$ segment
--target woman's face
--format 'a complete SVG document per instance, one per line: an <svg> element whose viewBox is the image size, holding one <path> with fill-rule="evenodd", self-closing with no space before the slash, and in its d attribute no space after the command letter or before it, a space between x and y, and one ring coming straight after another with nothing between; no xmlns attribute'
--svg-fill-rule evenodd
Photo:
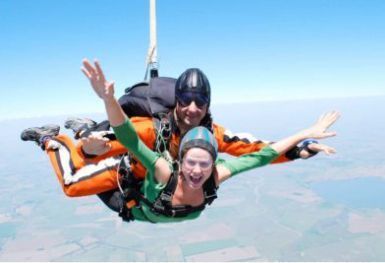
<svg viewBox="0 0 385 263"><path fill-rule="evenodd" d="M204 183L210 176L213 170L213 161L212 157L209 152L203 149L199 148L190 148L186 153L183 159L182 166L182 172L185 179L187 183L187 185L194 189L198 189L202 187Z"/></svg>

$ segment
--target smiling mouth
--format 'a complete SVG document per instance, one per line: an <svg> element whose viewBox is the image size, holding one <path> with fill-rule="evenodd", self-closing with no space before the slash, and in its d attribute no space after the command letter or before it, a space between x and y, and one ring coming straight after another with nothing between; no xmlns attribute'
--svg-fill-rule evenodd
<svg viewBox="0 0 385 263"><path fill-rule="evenodd" d="M185 116L188 116L186 117L193 118L197 118L198 116L198 114L189 114Z"/></svg>
<svg viewBox="0 0 385 263"><path fill-rule="evenodd" d="M191 176L190 177L191 182L195 184L199 184L201 181L202 177L195 178Z"/></svg>

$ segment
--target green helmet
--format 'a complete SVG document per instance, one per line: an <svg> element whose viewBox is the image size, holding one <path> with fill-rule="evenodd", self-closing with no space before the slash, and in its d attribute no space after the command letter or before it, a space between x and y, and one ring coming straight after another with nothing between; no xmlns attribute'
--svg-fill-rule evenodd
<svg viewBox="0 0 385 263"><path fill-rule="evenodd" d="M217 156L218 150L218 145L216 139L212 133L206 128L202 126L198 126L188 131L183 138L180 144L179 151L179 159L181 160L185 154L189 149L197 147L208 151L212 157L215 162Z"/></svg>

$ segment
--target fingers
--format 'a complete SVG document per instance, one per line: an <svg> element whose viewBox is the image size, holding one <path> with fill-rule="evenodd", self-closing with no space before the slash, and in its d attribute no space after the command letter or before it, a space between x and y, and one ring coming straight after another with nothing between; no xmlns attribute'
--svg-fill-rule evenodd
<svg viewBox="0 0 385 263"><path fill-rule="evenodd" d="M81 70L88 79L91 80L92 75L83 67L81 67Z"/></svg>
<svg viewBox="0 0 385 263"><path fill-rule="evenodd" d="M99 155L104 153L110 150L112 146L111 145L108 138L100 137L100 134L94 135L96 134L92 134L86 138L82 138L81 140L83 143L82 149L88 154L94 154Z"/></svg>
<svg viewBox="0 0 385 263"><path fill-rule="evenodd" d="M89 141L88 138L83 138L85 137L81 138L80 139L80 140L83 144L88 142Z"/></svg>
<svg viewBox="0 0 385 263"><path fill-rule="evenodd" d="M332 132L327 132L325 131L338 120L340 116L340 113L336 111L330 111L332 112L328 112L320 116L317 122L314 126L319 132L323 132L320 134L319 133L319 138L324 138L331 137L336 135L336 133Z"/></svg>
<svg viewBox="0 0 385 263"><path fill-rule="evenodd" d="M94 82L96 80L97 76L96 77L96 72L91 63L86 58L82 60L83 67L81 67L81 70L85 76L90 80L88 81Z"/></svg>
<svg viewBox="0 0 385 263"><path fill-rule="evenodd" d="M84 69L89 72L90 75L94 75L96 74L96 70L93 66L89 61L89 60L85 58L84 60L83 58L82 65L83 63L83 68L81 69Z"/></svg>
<svg viewBox="0 0 385 263"><path fill-rule="evenodd" d="M333 148L329 148L331 149L326 149L324 150L325 154L329 155L337 153L335 152L337 151Z"/></svg>
<svg viewBox="0 0 385 263"><path fill-rule="evenodd" d="M318 144L314 143L308 146L310 150L312 150L318 152L323 152L328 155L335 154L336 152L335 148L322 144Z"/></svg>
<svg viewBox="0 0 385 263"><path fill-rule="evenodd" d="M110 141L109 140L108 138L100 137L91 137L90 135L89 140L89 142L92 143L101 143L103 144Z"/></svg>
<svg viewBox="0 0 385 263"><path fill-rule="evenodd" d="M326 128L328 128L337 121L340 116L340 113L336 111L332 111L327 113L323 115L322 115L320 119L322 119L321 121L323 122Z"/></svg>
<svg viewBox="0 0 385 263"><path fill-rule="evenodd" d="M114 82L109 82L107 85L108 95L109 93L112 97L114 94Z"/></svg>
<svg viewBox="0 0 385 263"><path fill-rule="evenodd" d="M102 137L100 138L95 138L96 143L97 142L101 142L106 143L110 141L108 138Z"/></svg>
<svg viewBox="0 0 385 263"><path fill-rule="evenodd" d="M319 123L323 121L325 117L325 114L323 114L318 118L317 123Z"/></svg>
<svg viewBox="0 0 385 263"><path fill-rule="evenodd" d="M327 124L327 128L331 126L333 124L338 120L340 116L339 112L335 111L331 111L333 112L328 113L326 117Z"/></svg>
<svg viewBox="0 0 385 263"><path fill-rule="evenodd" d="M93 131L92 130L91 135L100 137L101 138L102 138L109 133L111 132L108 131Z"/></svg>
<svg viewBox="0 0 385 263"><path fill-rule="evenodd" d="M83 67L81 67L81 70L87 78L91 81L99 81L102 83L106 82L105 81L105 77L102 69L101 68L100 63L96 60L95 59L94 65L87 59L86 58L82 60Z"/></svg>
<svg viewBox="0 0 385 263"><path fill-rule="evenodd" d="M335 121L340 116L339 112L335 111L330 111L332 112L328 112L322 115L321 115L319 119L325 121L325 120L328 121Z"/></svg>
<svg viewBox="0 0 385 263"><path fill-rule="evenodd" d="M99 142L103 142L103 143L111 141L108 138L104 137L102 137L108 133L107 131L101 131L99 132L92 132L90 136L88 138L96 143Z"/></svg>
<svg viewBox="0 0 385 263"><path fill-rule="evenodd" d="M325 132L319 136L318 139L323 139L333 137L337 135L337 133L335 132Z"/></svg>
<svg viewBox="0 0 385 263"><path fill-rule="evenodd" d="M335 154L336 152L337 151L333 148L325 145L324 144L321 150L327 155Z"/></svg>
<svg viewBox="0 0 385 263"><path fill-rule="evenodd" d="M79 139L81 140L83 144L106 144L104 143L111 141L108 138L102 137L98 135L94 135L90 134L87 138L83 138Z"/></svg>
<svg viewBox="0 0 385 263"><path fill-rule="evenodd" d="M105 80L105 77L102 69L101 68L99 61L95 60L95 61L94 65L95 63L96 72L102 80Z"/></svg>

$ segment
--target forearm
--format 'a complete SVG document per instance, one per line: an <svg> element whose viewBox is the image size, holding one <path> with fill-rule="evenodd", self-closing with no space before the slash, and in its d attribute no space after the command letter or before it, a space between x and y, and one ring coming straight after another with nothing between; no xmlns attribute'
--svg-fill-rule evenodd
<svg viewBox="0 0 385 263"><path fill-rule="evenodd" d="M141 140L135 130L135 129L130 120L125 118L122 124L118 126L111 125L118 140L142 163L147 170L153 170L155 163L159 156L145 145Z"/></svg>
<svg viewBox="0 0 385 263"><path fill-rule="evenodd" d="M111 125L112 126L116 127L121 125L125 122L126 116L118 102L115 98L116 97L111 97L113 98L105 99L103 100L105 105L105 107L109 121Z"/></svg>
<svg viewBox="0 0 385 263"><path fill-rule="evenodd" d="M117 100L112 95L103 99L110 124L113 129L116 136L119 141L141 162L147 170L153 170L155 166L155 163L159 156L145 145L138 135L132 123L124 113L122 109Z"/></svg>
<svg viewBox="0 0 385 263"><path fill-rule="evenodd" d="M299 143L307 138L303 132L300 132L285 138L281 140L270 145L271 148L273 149L280 155L286 152L294 147Z"/></svg>

